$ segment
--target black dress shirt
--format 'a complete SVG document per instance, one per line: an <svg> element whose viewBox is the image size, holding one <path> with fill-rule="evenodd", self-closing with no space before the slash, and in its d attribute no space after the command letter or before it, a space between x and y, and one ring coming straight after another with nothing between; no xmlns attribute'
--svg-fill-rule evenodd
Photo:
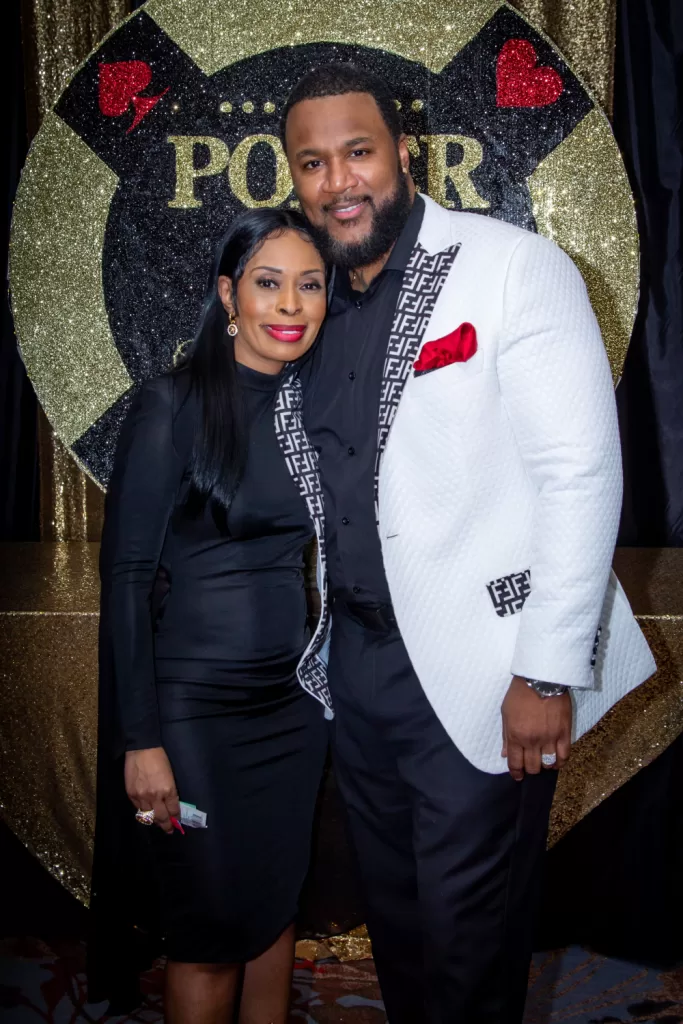
<svg viewBox="0 0 683 1024"><path fill-rule="evenodd" d="M369 604L390 602L375 516L374 479L378 434L378 419L382 374L393 318L406 267L420 230L424 212L424 201L417 195L410 216L384 267L365 293L352 290L346 270L336 273L324 335L302 377L304 385L304 422L310 440L318 452L325 510L327 565L330 594Z"/></svg>

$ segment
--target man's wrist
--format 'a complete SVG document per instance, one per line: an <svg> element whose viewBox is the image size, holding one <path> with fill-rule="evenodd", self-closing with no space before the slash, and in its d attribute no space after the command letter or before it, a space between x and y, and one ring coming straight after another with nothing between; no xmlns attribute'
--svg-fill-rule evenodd
<svg viewBox="0 0 683 1024"><path fill-rule="evenodd" d="M541 680L532 679L527 677L521 677L526 683L537 695L543 699L560 696L567 692L568 688L566 685L546 682Z"/></svg>

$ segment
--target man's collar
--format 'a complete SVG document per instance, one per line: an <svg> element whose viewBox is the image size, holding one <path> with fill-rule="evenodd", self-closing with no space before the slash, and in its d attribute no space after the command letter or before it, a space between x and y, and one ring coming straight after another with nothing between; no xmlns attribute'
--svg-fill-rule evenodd
<svg viewBox="0 0 683 1024"><path fill-rule="evenodd" d="M404 272L416 243L424 217L425 205L421 196L416 192L409 216L397 240L383 269Z"/></svg>
<svg viewBox="0 0 683 1024"><path fill-rule="evenodd" d="M458 217L453 215L453 211L447 211L426 194L422 198L424 206L424 216L417 241L429 255L444 251L459 240L457 227Z"/></svg>

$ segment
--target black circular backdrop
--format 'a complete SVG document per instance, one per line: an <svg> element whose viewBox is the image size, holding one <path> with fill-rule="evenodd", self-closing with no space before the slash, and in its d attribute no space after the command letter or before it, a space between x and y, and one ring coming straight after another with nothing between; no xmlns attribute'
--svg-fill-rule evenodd
<svg viewBox="0 0 683 1024"><path fill-rule="evenodd" d="M120 179L109 213L102 259L104 297L112 335L133 384L71 447L77 458L100 483L107 484L118 429L135 386L172 365L174 355L194 334L214 248L232 217L246 206L272 200L276 184L276 140L282 103L293 83L313 65L326 61L352 60L384 76L394 86L413 153L412 168L418 187L456 209L468 208L535 230L527 178L593 108L593 101L558 53L513 10L503 6L438 74L389 52L326 42L272 50L236 63L208 77L143 10L123 24L75 75L54 110ZM183 208L176 201L178 138L208 139L189 148L196 176L191 184L196 206ZM246 192L228 168L202 177L201 169L214 170L246 137L269 136L269 140L252 144L246 166ZM458 191L448 170L471 158L460 143L442 137L461 136L481 154L469 176L472 188ZM427 137L436 138L443 165L432 155ZM289 205L296 197L275 196Z"/></svg>

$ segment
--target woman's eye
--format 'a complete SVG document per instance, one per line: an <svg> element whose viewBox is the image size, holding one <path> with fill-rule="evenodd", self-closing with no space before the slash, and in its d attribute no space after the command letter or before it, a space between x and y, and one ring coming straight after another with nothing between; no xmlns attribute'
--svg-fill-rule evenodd
<svg viewBox="0 0 683 1024"><path fill-rule="evenodd" d="M312 282L307 282L302 285L303 290L312 290L321 291L322 286L319 282L315 281L310 281Z"/></svg>
<svg viewBox="0 0 683 1024"><path fill-rule="evenodd" d="M274 279L270 278L258 278L257 281L257 285L264 288L268 288L277 287L277 283Z"/></svg>

